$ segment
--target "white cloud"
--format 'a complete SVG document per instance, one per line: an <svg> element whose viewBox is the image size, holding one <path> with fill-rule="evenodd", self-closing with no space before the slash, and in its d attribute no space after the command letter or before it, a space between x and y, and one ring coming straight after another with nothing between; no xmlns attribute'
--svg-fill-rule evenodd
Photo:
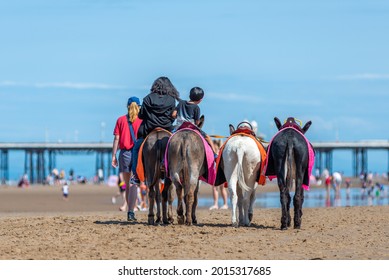
<svg viewBox="0 0 389 280"><path fill-rule="evenodd" d="M286 94L271 94L263 93L256 95L233 93L218 93L212 92L206 95L210 98L230 102L247 102L248 106L253 103L258 104L277 105L281 106L288 105L293 105L314 106L322 106L321 102L313 98L311 99L304 99L296 97L297 98L285 98Z"/></svg>
<svg viewBox="0 0 389 280"><path fill-rule="evenodd" d="M34 84L35 87L40 88L62 88L81 89L126 89L127 87L119 85L102 84L98 83L80 83L64 82L62 83L38 83Z"/></svg>
<svg viewBox="0 0 389 280"><path fill-rule="evenodd" d="M19 86L24 86L26 85L22 83L18 83L13 81L0 81L0 86L3 87Z"/></svg>
<svg viewBox="0 0 389 280"><path fill-rule="evenodd" d="M208 94L207 93L207 97L214 99L216 99L226 101L236 102L237 101L245 101L253 103L259 103L264 102L264 99L258 96L245 94L229 93L218 93L212 92Z"/></svg>
<svg viewBox="0 0 389 280"><path fill-rule="evenodd" d="M364 73L362 74L343 75L341 75L336 77L337 80L389 80L389 74L382 74L368 73Z"/></svg>
<svg viewBox="0 0 389 280"><path fill-rule="evenodd" d="M45 88L57 88L80 89L99 89L103 90L122 89L128 89L128 87L120 85L116 85L97 83L80 83L68 82L46 83L34 83L30 84L26 83L10 81L0 81L0 87L22 87Z"/></svg>

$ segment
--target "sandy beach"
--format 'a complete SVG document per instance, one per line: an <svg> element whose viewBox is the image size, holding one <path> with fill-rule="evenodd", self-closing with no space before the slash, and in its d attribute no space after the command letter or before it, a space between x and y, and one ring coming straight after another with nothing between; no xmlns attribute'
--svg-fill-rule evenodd
<svg viewBox="0 0 389 280"><path fill-rule="evenodd" d="M279 230L281 210L255 208L252 226L233 228L230 224L230 210L221 210L211 211L203 208L198 210L198 225L188 227L183 225L151 226L147 225L147 212L136 212L138 220L135 224L127 222L125 213L118 211L119 204L112 204L111 199L118 189L102 185L71 185L69 201L62 200L61 186L32 186L22 189L0 185L0 260L12 260L85 260L146 259L204 259L208 260L221 259L306 260L313 259L336 260L371 260L389 259L389 206L317 208L303 208L302 229L296 230L291 228L285 231ZM203 196L211 196L211 188L204 188L199 192ZM258 191L276 191L275 185Z"/></svg>

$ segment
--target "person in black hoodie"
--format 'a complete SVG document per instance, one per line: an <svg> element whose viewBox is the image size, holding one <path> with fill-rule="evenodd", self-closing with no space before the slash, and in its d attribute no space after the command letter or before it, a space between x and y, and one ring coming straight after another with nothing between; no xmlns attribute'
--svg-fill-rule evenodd
<svg viewBox="0 0 389 280"><path fill-rule="evenodd" d="M158 127L171 131L173 130L173 123L175 119L173 118L172 114L176 106L176 101L180 100L178 91L167 77L160 77L153 82L149 95L144 98L138 117L143 120L137 134L138 138L133 151L133 159L132 170L134 175L130 183L136 184L140 184L136 171L136 165L138 158L139 149L143 141L151 131Z"/></svg>

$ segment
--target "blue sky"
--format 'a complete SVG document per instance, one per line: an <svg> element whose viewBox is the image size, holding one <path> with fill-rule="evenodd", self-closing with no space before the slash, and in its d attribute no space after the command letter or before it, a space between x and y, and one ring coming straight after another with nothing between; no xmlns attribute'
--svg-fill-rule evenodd
<svg viewBox="0 0 389 280"><path fill-rule="evenodd" d="M211 134L227 135L229 123L236 124L245 119L257 121L260 130L267 140L276 132L273 123L274 116L284 119L289 116L296 116L304 122L312 119L313 123L307 135L311 141L356 141L364 139L389 139L388 119L389 83L389 1L310 1L306 0L286 1L184 1L66 0L50 1L46 0L12 1L0 0L0 119L0 142L50 141L55 142L112 141L112 131L117 117L125 113L126 99L133 94L143 99L156 77L169 76L184 100L193 86L201 86L207 94L200 106L206 117L204 130Z"/></svg>

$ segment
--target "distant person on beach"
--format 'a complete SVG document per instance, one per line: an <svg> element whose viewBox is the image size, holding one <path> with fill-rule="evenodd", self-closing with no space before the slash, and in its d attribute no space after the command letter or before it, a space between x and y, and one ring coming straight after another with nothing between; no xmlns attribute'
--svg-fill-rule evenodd
<svg viewBox="0 0 389 280"><path fill-rule="evenodd" d="M338 172L334 172L332 176L332 185L335 190L336 196L337 197L341 196L340 195L340 190L342 182L342 177L340 173Z"/></svg>
<svg viewBox="0 0 389 280"><path fill-rule="evenodd" d="M349 199L350 196L350 192L351 182L350 178L348 178L345 180L346 188L346 194Z"/></svg>
<svg viewBox="0 0 389 280"><path fill-rule="evenodd" d="M68 200L69 192L69 185L67 181L65 181L62 187L62 191L63 197L64 200Z"/></svg>
<svg viewBox="0 0 389 280"><path fill-rule="evenodd" d="M54 179L54 182L57 186L59 183L59 172L57 168L55 168L52 170L52 174Z"/></svg>
<svg viewBox="0 0 389 280"><path fill-rule="evenodd" d="M144 140L154 129L159 127L169 131L173 131L173 125L174 119L172 116L173 110L175 109L176 103L175 102L179 100L179 93L170 80L166 77L160 77L154 81L151 87L150 92L144 99L138 116L142 121L139 129L138 136L133 152L133 158L132 171L134 175L131 181L139 186L140 182L136 173L136 166L138 158L139 149Z"/></svg>
<svg viewBox="0 0 389 280"><path fill-rule="evenodd" d="M189 98L191 99L188 101L184 100L180 100L176 108L173 112L172 116L177 119L176 127L177 129L185 122L190 122L198 126L200 122L200 109L199 105L204 97L204 92L202 88L198 87L193 87L190 91ZM212 139L205 132L200 129L200 132L211 148L215 155L217 155L217 151L213 144Z"/></svg>
<svg viewBox="0 0 389 280"><path fill-rule="evenodd" d="M208 209L211 210L215 210L220 209L225 210L223 209L228 209L228 201L227 188L224 186L228 183L225 182L225 183L218 186L212 186L213 201L213 205ZM214 144L214 146L217 150L217 152L218 154L220 150L219 150L222 145L222 141L220 140L214 140L213 142ZM218 202L219 198L219 194L218 189L219 189L221 196L223 200L223 204L219 209Z"/></svg>
<svg viewBox="0 0 389 280"><path fill-rule="evenodd" d="M24 188L25 187L29 187L30 184L28 179L28 175L26 174L24 174L20 179L18 183L18 187Z"/></svg>
<svg viewBox="0 0 389 280"><path fill-rule="evenodd" d="M134 96L129 98L127 102L127 107L128 113L118 118L113 132L114 136L112 152L112 166L115 167L119 166L119 172L123 173L124 182L126 186L126 199L128 207L127 210L127 221L136 221L134 211L137 195L137 186L130 183L133 158L133 150L139 129L142 122L138 117L140 103L139 98ZM120 151L119 156L119 160L118 162L116 154L119 147Z"/></svg>
<svg viewBox="0 0 389 280"><path fill-rule="evenodd" d="M126 189L126 185L123 174L124 173L120 172L118 178L117 187L118 185L118 191L115 196L112 197L112 203L115 205L118 197L122 197L123 203L119 208L120 211L126 211L127 209Z"/></svg>

